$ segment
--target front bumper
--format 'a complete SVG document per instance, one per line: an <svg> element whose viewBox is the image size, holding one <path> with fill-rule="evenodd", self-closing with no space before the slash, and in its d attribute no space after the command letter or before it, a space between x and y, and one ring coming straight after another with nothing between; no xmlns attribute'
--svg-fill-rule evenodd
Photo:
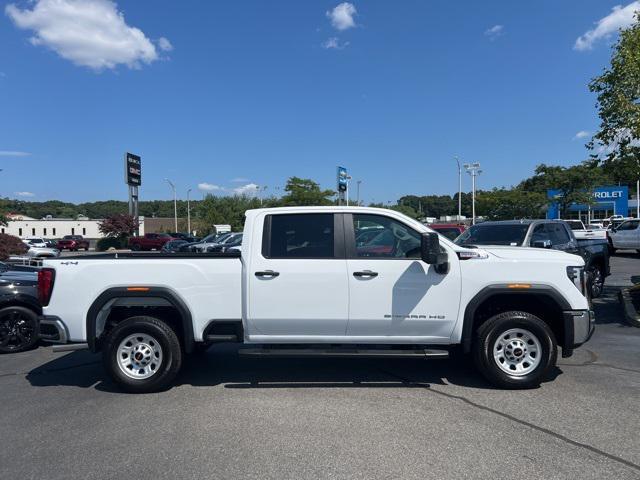
<svg viewBox="0 0 640 480"><path fill-rule="evenodd" d="M595 329L595 313L591 310L572 310L563 312L564 330L564 341L562 347L562 356L566 358L572 355L574 349L582 345L590 339Z"/></svg>

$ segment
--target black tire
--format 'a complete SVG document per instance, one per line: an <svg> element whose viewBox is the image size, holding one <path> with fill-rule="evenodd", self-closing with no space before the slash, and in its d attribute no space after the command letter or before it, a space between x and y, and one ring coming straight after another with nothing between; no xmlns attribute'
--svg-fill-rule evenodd
<svg viewBox="0 0 640 480"><path fill-rule="evenodd" d="M39 340L39 323L37 314L31 310L27 308L19 306L9 306L0 309L0 353L15 353L27 350L33 348Z"/></svg>
<svg viewBox="0 0 640 480"><path fill-rule="evenodd" d="M103 350L103 365L113 380L125 391L135 393L145 393L161 391L168 388L180 370L183 358L182 350L179 339L171 327L163 321L153 317L145 316L135 316L127 319L118 324L108 335ZM140 340L149 338L158 343L146 342L153 349L158 349L159 344L161 354L159 364L153 368L153 354L150 355L148 365L154 371L146 378L131 378L135 373L135 369L129 368L129 375L124 372L125 367L121 367L121 357L125 362L128 356L119 351L121 345L128 337L139 335ZM135 351L131 350L129 363L133 364ZM136 345L146 345L141 341Z"/></svg>
<svg viewBox="0 0 640 480"><path fill-rule="evenodd" d="M597 265L593 265L588 268L586 273L587 275L587 287L589 291L591 298L598 298L602 293L604 288L605 278L604 272L603 272L601 267Z"/></svg>
<svg viewBox="0 0 640 480"><path fill-rule="evenodd" d="M141 249L140 245L138 244L134 244L131 246L131 250L134 251L140 251Z"/></svg>
<svg viewBox="0 0 640 480"><path fill-rule="evenodd" d="M527 312L510 311L493 316L478 328L473 346L474 359L477 367L486 379L495 386L508 389L523 389L537 387L556 363L557 355L557 342L553 333L547 324L537 317ZM513 373L507 373L503 368L508 368L509 362L502 358L503 362L495 358L493 352L499 341L513 341L518 345L519 337L510 335L501 338L505 333L514 329L523 330L534 336L538 340L540 348L536 356L538 363L531 371L525 374ZM522 347L518 347L525 353L532 347L525 342ZM516 352L512 345L511 353ZM502 369L498 363L503 363ZM527 365L525 356L524 365ZM507 352L507 346L504 351ZM512 340L504 340L508 338Z"/></svg>

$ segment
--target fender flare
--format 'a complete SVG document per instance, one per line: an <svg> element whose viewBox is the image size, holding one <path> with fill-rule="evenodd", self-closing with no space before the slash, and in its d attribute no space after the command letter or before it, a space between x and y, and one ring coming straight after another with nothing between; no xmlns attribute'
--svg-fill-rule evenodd
<svg viewBox="0 0 640 480"><path fill-rule="evenodd" d="M548 285L538 284L531 284L530 288L522 289L517 289L511 288L506 284L488 285L478 292L468 303L465 310L462 331L462 341L463 350L466 354L471 351L471 346L474 320L477 309L480 305L493 296L507 294L514 295L514 294L546 297L552 301L559 307L561 311L571 310L571 306L562 294L552 287Z"/></svg>
<svg viewBox="0 0 640 480"><path fill-rule="evenodd" d="M97 352L96 331L97 317L101 310L109 301L120 298L130 298L134 297L143 298L161 298L169 302L179 312L184 340L185 353L190 353L193 351L195 342L194 337L192 316L190 311L185 303L173 290L163 287L151 287L141 286L146 290L130 290L126 287L116 287L110 288L101 293L93 302L87 313L86 320L86 337L89 348L92 352Z"/></svg>
<svg viewBox="0 0 640 480"><path fill-rule="evenodd" d="M24 306L29 308L34 311L38 315L42 315L42 308L37 298L31 295L20 293L16 294L6 294L0 296L0 308L3 308L13 306Z"/></svg>

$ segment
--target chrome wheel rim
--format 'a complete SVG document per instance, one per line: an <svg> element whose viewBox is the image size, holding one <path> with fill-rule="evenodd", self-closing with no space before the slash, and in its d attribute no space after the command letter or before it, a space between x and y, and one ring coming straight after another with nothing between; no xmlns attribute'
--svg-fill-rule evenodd
<svg viewBox="0 0 640 480"><path fill-rule="evenodd" d="M515 328L503 332L495 341L493 347L493 357L498 367L504 372L513 376L523 376L528 374L535 370L541 362L542 350L540 342L532 332L521 328Z"/></svg>
<svg viewBox="0 0 640 480"><path fill-rule="evenodd" d="M138 380L150 378L159 370L163 360L163 354L162 349L158 341L153 337L148 334L138 333L126 337L119 345L117 352L119 368L127 377Z"/></svg>

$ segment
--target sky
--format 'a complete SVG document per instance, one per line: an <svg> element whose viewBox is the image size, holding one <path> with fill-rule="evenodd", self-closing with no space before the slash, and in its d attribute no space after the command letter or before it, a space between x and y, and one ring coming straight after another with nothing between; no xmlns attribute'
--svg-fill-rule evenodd
<svg viewBox="0 0 640 480"><path fill-rule="evenodd" d="M165 177L175 183L179 197L201 198L202 194L256 193L256 186L266 187L265 195L280 194L288 176L310 177L326 188L335 188L336 165L346 166L354 181L361 180L361 199L367 202L394 202L402 195L454 194L458 184L455 154L464 162L481 162L482 169L477 188L508 187L531 175L537 163L575 165L589 156L585 144L599 126L594 96L588 91L587 83L607 66L618 29L628 27L640 2L625 3L603 0L543 0L527 4L511 0L473 1L416 0L343 2L318 0L175 1L161 0L16 0L0 4L0 196L37 201L53 199L76 202L127 198L123 161L126 150L142 156L141 200L173 198ZM469 192L471 179L465 174L462 189Z"/></svg>

